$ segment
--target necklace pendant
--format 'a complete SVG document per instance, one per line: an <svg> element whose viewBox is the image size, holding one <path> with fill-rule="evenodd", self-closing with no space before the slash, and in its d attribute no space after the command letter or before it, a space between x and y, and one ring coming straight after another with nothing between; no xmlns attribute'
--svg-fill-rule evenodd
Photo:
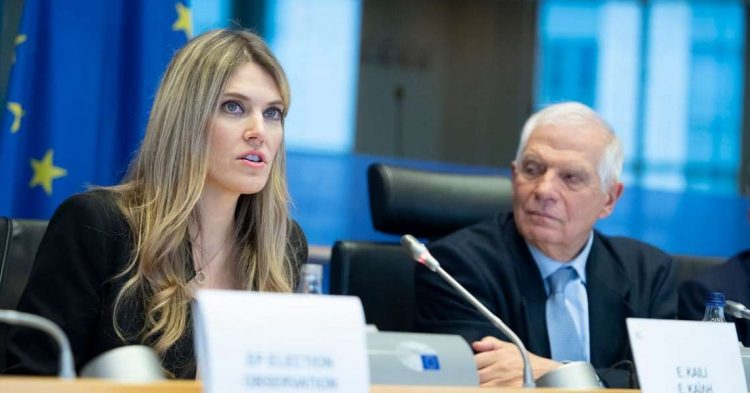
<svg viewBox="0 0 750 393"><path fill-rule="evenodd" d="M195 281L199 284L205 284L207 280L207 276L203 269L201 269L197 271L195 277Z"/></svg>

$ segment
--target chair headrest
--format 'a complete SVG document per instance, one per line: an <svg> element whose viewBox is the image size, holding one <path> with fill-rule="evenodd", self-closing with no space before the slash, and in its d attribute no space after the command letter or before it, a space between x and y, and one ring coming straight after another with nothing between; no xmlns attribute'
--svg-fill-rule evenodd
<svg viewBox="0 0 750 393"><path fill-rule="evenodd" d="M512 183L509 178L498 175L470 175L401 168L377 163L368 167L368 180L371 217L376 230L387 233L400 235L409 233L417 237L433 239L488 218L500 211L510 211L512 207Z"/></svg>

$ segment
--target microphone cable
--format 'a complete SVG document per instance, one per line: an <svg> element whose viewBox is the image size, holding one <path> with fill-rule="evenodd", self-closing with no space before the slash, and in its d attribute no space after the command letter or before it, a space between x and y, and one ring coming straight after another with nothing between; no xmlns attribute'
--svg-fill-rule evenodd
<svg viewBox="0 0 750 393"><path fill-rule="evenodd" d="M616 362L607 368L600 376L602 381L606 384L606 377L611 371L616 370L620 370L624 369L628 373L627 377L629 389L638 389L639 385L637 377L637 373L635 367L634 362L628 359L624 359Z"/></svg>

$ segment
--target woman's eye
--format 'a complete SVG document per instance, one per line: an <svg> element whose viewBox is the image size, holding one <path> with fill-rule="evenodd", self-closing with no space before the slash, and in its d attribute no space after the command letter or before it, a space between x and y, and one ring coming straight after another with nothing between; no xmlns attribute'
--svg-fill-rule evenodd
<svg viewBox="0 0 750 393"><path fill-rule="evenodd" d="M280 120L282 117L282 111L278 108L276 107L272 107L267 109L264 111L264 117L269 119L276 120Z"/></svg>
<svg viewBox="0 0 750 393"><path fill-rule="evenodd" d="M235 114L244 112L242 107L238 102L234 101L228 101L222 104L222 109L226 112Z"/></svg>

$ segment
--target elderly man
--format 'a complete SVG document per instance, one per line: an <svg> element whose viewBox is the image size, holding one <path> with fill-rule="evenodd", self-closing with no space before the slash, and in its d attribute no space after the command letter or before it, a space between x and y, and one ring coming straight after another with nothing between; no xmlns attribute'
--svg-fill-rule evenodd
<svg viewBox="0 0 750 393"><path fill-rule="evenodd" d="M630 356L625 321L628 317L675 319L677 310L674 267L670 257L657 249L634 240L604 236L592 228L597 221L610 215L623 191L619 178L623 157L621 144L606 123L591 109L579 103L563 103L550 106L533 115L525 124L516 157L513 163L513 213L498 213L490 219L461 230L431 244L430 251L447 271L514 330L532 353L531 358L535 378L559 366L564 361L589 360L597 369L605 369ZM461 334L473 346L481 386L521 385L523 364L516 348L437 275L420 266L415 277L418 310L417 323L419 329L427 332Z"/></svg>

